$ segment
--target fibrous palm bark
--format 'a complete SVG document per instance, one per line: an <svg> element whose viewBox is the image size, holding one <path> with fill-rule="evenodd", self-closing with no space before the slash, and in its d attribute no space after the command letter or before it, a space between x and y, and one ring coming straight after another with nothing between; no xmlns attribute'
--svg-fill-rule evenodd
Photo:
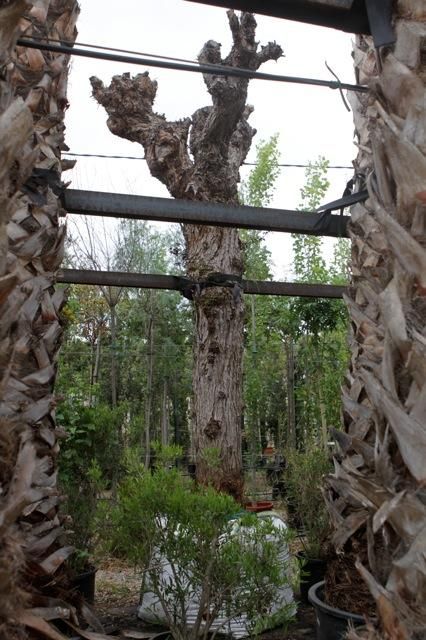
<svg viewBox="0 0 426 640"><path fill-rule="evenodd" d="M244 308L239 283L243 269L242 254L237 230L193 225L187 225L183 228L186 244L187 274L199 284L187 292L194 302L195 318L193 385L193 446L196 458L198 479L241 498L242 491L241 452L242 365ZM94 97L108 112L108 126L112 133L143 145L146 159L152 175L164 183L173 197L201 201L238 203L237 187L240 167L246 156L255 132L247 122L252 109L246 106L248 79L204 74L204 80L214 105L199 109L189 118L176 122L170 122L152 110L158 85L145 73L131 78L129 74L114 77L108 89L96 78L91 79ZM281 57L283 51L276 43L270 43L259 51L255 38L256 21L251 13L242 13L239 19L233 11L228 11L228 17L233 39L233 47L225 59L221 58L220 45L213 41L207 41L198 57L199 63L234 66L255 70L264 62ZM219 274L224 274L229 286L221 287Z"/></svg>
<svg viewBox="0 0 426 640"><path fill-rule="evenodd" d="M367 203L352 208L350 231L352 239L352 288L347 300L352 326L352 355L350 369L343 392L344 432L336 435L341 451L334 474L326 480L326 495L335 530L333 540L338 552L359 554L356 566L375 600L380 622L380 634L389 639L424 638L426 623L426 354L426 191L426 6L414 0L400 0L395 5L395 25L397 40L394 50L381 51L379 58L368 38L358 37L354 53L358 82L370 84L370 93L351 96L359 142L356 173L365 179L370 194Z"/></svg>
<svg viewBox="0 0 426 640"><path fill-rule="evenodd" d="M74 40L78 6L75 0L47 0L43 2L8 2L0 11L0 62L7 62L0 88L0 137L3 141L0 174L0 196L2 257L1 261L0 400L2 475L0 530L8 521L13 528L17 557L25 560L25 572L18 580L33 592L52 582L52 577L73 549L62 541L63 528L58 509L61 499L58 492L56 461L58 448L53 387L56 369L56 360L62 329L60 313L64 293L54 288L55 274L63 257L64 226L58 220L63 211L59 200L60 174L64 167L59 155L64 143L63 119L67 104L66 97L68 56L43 53L17 46L13 52L4 35L17 34L5 20L12 12L25 36ZM20 615L16 605L11 613L29 626L42 627L44 623L30 614ZM9 280L15 284L12 290L3 287Z"/></svg>
<svg viewBox="0 0 426 640"><path fill-rule="evenodd" d="M8 245L7 224L18 207L17 190L32 172L34 159L29 139L34 130L31 112L22 100L15 97L10 82L11 69L8 65L16 39L19 34L19 21L28 3L19 1L7 4L0 8L0 147L2 151L0 158L0 318L0 398L8 376L9 366L13 359L14 347L13 333L16 316L22 309L25 297L17 286L18 274L7 264ZM23 630L19 623L19 615L26 603L22 581L25 562L23 547L23 538L17 523L24 507L30 501L31 487L36 452L30 442L25 442L24 433L13 421L0 420L0 637L18 638L23 637Z"/></svg>

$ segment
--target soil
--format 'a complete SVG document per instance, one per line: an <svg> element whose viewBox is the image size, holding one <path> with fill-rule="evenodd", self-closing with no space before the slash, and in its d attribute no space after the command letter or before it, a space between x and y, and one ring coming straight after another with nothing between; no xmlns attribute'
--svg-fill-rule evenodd
<svg viewBox="0 0 426 640"><path fill-rule="evenodd" d="M342 555L329 560L325 578L325 602L331 606L347 611L361 615L366 615L370 618L374 618L375 614L375 605L373 599L365 582L358 571L355 566L355 560L360 557L363 549L360 545L356 547L357 540L353 541L354 549L345 551Z"/></svg>
<svg viewBox="0 0 426 640"><path fill-rule="evenodd" d="M96 584L95 611L103 626L106 634L128 639L145 637L149 634L155 635L165 629L148 625L137 618L137 611L141 578L133 569L121 561L115 559L103 562L97 571ZM266 632L260 637L266 640L315 640L315 615L313 609L308 605L298 604L297 619L287 629L279 628Z"/></svg>

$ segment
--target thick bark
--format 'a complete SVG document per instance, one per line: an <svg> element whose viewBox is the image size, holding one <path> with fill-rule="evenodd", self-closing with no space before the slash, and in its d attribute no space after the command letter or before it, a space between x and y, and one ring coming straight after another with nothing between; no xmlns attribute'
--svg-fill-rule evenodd
<svg viewBox="0 0 426 640"><path fill-rule="evenodd" d="M201 283L191 293L195 309L195 329L193 383L193 441L199 482L209 483L240 498L242 493L241 428L242 398L242 363L244 308L238 282L243 270L242 254L237 230L187 225L184 229L188 275ZM96 78L91 79L94 97L108 112L108 126L114 134L142 144L151 173L164 183L173 197L204 201L236 203L238 199L237 187L240 167L246 156L255 132L246 121L252 109L246 106L248 80L205 74L204 80L214 105L197 110L192 117L176 122L170 122L152 110L158 84L145 73L131 78L129 74L114 77L108 89ZM208 40L198 57L200 63L226 64L256 70L265 61L280 58L282 49L272 42L258 52L254 37L256 24L252 14L244 13L238 19L233 11L228 11L228 17L233 39L233 46L228 56L222 60L218 43ZM202 282L218 273L227 275L233 284L229 287L215 286L204 287ZM217 466L210 463L213 457L220 462ZM191 157L188 150L188 137Z"/></svg>
<svg viewBox="0 0 426 640"><path fill-rule="evenodd" d="M337 551L363 550L356 565L375 599L384 638L422 638L426 627L426 501L424 488L426 479L426 303L426 239L425 226L426 202L426 72L425 61L426 29L424 4L408 0L400 0L395 11L397 42L393 51L382 52L379 71L376 65L376 55L369 40L363 37L357 39L354 55L359 83L370 83L371 93L351 96L359 142L359 153L356 164L357 175L366 179L370 197L367 203L353 206L351 226L352 248L352 288L347 300L352 326L352 354L350 370L343 393L344 433L335 433L342 452L335 466L335 473L327 479L328 506L335 526L334 541Z"/></svg>
<svg viewBox="0 0 426 640"><path fill-rule="evenodd" d="M0 160L0 398L7 384L15 354L14 326L17 314L21 313L25 298L24 292L17 286L19 275L16 269L9 264L7 224L19 207L18 190L32 172L34 159L29 141L33 131L33 119L30 111L21 98L15 98L10 82L11 67L7 65L19 33L18 24L23 13L28 6L26 2L16 1L0 8L0 147L2 151ZM25 566L24 539L18 523L24 509L33 499L31 488L36 458L35 448L29 440L28 431L12 420L0 419L0 637L13 639L24 638L24 628L18 623L26 601L22 576Z"/></svg>
<svg viewBox="0 0 426 640"><path fill-rule="evenodd" d="M16 539L21 539L25 562L25 574L21 580L35 592L43 583L49 582L71 550L62 542L63 527L57 512L61 500L57 490L56 458L58 449L53 386L56 369L56 357L62 329L60 315L64 292L54 290L54 276L62 258L64 226L59 224L59 216L63 213L55 189L60 183L61 164L60 151L63 146L63 118L66 105L66 84L69 59L63 55L46 54L17 47L6 68L7 77L1 79L0 164L0 195L2 259L0 276L2 280L0 346L0 408L2 455L8 450L4 443L9 442L9 455L15 455L14 469L15 479L9 488L9 497L20 498L14 509L7 509L6 523L12 514L16 520ZM29 36L61 38L73 41L78 7L75 0L52 0L45 2L11 2L0 10L0 57L4 53L3 20L8 11L18 10L21 19L26 6L31 7L20 25ZM14 290L6 298L4 282L14 281ZM32 626L33 616L26 614L18 618ZM19 615L19 599L13 614ZM14 32L13 28L6 34L10 38ZM11 103L11 95L19 96Z"/></svg>

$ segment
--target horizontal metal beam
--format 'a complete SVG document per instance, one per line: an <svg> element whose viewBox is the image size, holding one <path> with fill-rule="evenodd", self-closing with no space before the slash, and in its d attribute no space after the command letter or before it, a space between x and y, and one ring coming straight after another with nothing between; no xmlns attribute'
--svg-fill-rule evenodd
<svg viewBox="0 0 426 640"><path fill-rule="evenodd" d="M59 272L57 281L61 283L91 285L174 290L182 290L182 278L173 275L145 274L122 272L87 270L64 269ZM319 284L243 280L241 285L245 294L272 295L302 297L341 298L346 289L342 286Z"/></svg>
<svg viewBox="0 0 426 640"><path fill-rule="evenodd" d="M303 212L291 210L228 205L219 203L197 202L192 201L90 191L66 189L63 196L64 207L68 213L121 218L170 222L188 224L195 224L263 230L335 237L347 237L347 224L349 216L334 215L330 213L321 213Z"/></svg>
<svg viewBox="0 0 426 640"><path fill-rule="evenodd" d="M196 2L257 13L266 15L339 29L347 32L368 34L371 32L364 0L355 0L349 3L325 0L205 0L190 0Z"/></svg>

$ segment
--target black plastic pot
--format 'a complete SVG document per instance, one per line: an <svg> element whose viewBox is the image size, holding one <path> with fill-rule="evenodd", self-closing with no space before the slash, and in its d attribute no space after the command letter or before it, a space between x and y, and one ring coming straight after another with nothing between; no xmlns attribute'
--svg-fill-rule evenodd
<svg viewBox="0 0 426 640"><path fill-rule="evenodd" d="M300 598L303 603L309 604L308 593L311 587L315 584L325 579L324 578L327 565L327 561L323 559L306 557L305 553L303 551L296 554L299 560L303 562L302 572L303 574L300 581Z"/></svg>
<svg viewBox="0 0 426 640"><path fill-rule="evenodd" d="M342 610L328 605L323 601L324 581L320 581L312 586L309 590L308 597L310 602L314 608L316 613L317 631L317 640L343 640L348 630L348 626L350 622L356 627L365 624L365 620L363 616Z"/></svg>
<svg viewBox="0 0 426 640"><path fill-rule="evenodd" d="M89 604L93 604L95 597L95 581L97 569L94 567L90 567L85 571L79 574L72 579L72 584L73 590L78 592Z"/></svg>

